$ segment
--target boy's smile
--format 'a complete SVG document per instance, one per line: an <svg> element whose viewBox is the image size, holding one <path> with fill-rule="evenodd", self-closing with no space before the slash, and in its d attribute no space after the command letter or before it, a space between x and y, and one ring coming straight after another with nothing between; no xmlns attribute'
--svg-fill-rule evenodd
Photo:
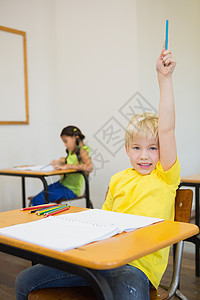
<svg viewBox="0 0 200 300"><path fill-rule="evenodd" d="M147 175L151 173L156 167L157 164L159 160L159 151L158 142L156 139L152 138L150 139L146 137L140 136L136 137L135 137L131 144L130 144L128 148L126 145L126 150L127 154L130 158L131 163L134 169L138 172L143 175Z"/></svg>

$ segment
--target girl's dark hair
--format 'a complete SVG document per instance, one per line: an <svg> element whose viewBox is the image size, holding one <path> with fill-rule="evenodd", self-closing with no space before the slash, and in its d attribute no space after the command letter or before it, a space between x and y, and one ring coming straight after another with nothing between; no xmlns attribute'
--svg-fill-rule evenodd
<svg viewBox="0 0 200 300"><path fill-rule="evenodd" d="M72 126L68 126L63 129L60 135L62 137L64 135L72 137L75 136L76 138L76 147L77 145L76 153L79 164L81 162L80 153L80 151L79 142L83 140L85 137L82 133L80 129L78 127L74 126L70 125ZM66 149L67 155L68 157L69 153L68 150Z"/></svg>
<svg viewBox="0 0 200 300"><path fill-rule="evenodd" d="M62 131L60 135L61 136L65 135L68 136L76 136L82 141L85 137L82 133L80 129L78 127L70 125L70 126L65 127Z"/></svg>

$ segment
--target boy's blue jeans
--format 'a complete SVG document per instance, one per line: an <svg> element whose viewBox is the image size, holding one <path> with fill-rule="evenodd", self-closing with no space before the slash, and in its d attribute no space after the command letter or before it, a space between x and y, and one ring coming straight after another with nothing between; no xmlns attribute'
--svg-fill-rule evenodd
<svg viewBox="0 0 200 300"><path fill-rule="evenodd" d="M37 289L41 289L51 287L59 287L82 286L88 286L88 283L82 278L78 276L62 271L39 264L25 270L20 273L16 279L15 285L16 297L17 300L24 300L28 299L28 294L32 291ZM150 299L149 292L150 284L148 279L146 275L140 270L130 265L126 265L115 269L107 270L99 270L100 274L106 279L113 293L114 300L130 300L128 299L146 300Z"/></svg>

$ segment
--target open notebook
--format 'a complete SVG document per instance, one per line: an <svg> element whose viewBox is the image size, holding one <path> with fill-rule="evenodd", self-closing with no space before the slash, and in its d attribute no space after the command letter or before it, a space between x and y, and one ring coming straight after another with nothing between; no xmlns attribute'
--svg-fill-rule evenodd
<svg viewBox="0 0 200 300"><path fill-rule="evenodd" d="M15 167L15 169L19 170L40 171L48 172L49 171L53 171L56 169L50 164L46 165L36 165L21 167Z"/></svg>
<svg viewBox="0 0 200 300"><path fill-rule="evenodd" d="M70 213L58 216L52 216L40 220L2 228L0 228L0 234L52 249L59 251L64 251L79 247L89 243L105 239L124 231L129 231L146 226L150 225L156 222L162 221L162 219L148 217L107 211L99 209L92 209L77 213Z"/></svg>

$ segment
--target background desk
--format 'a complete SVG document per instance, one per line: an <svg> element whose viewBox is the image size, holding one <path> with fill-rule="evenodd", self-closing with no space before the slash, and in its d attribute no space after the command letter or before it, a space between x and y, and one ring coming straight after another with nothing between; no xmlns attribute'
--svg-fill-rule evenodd
<svg viewBox="0 0 200 300"><path fill-rule="evenodd" d="M45 203L49 203L48 192L48 185L46 180L45 177L51 176L68 174L73 173L80 173L84 176L85 183L86 205L89 209L90 205L89 187L88 176L82 171L77 171L72 169L64 170L56 170L47 172L41 171L20 170L18 169L13 168L10 168L6 169L1 169L0 171L0 175L11 176L17 176L22 178L22 207L26 207L26 199L25 182L25 178L28 177L37 178L41 180L43 184L44 187Z"/></svg>
<svg viewBox="0 0 200 300"><path fill-rule="evenodd" d="M180 188L182 186L186 186L195 187L195 224L199 227L200 222L199 217L200 210L199 207L199 199L200 179L200 174L195 174L197 175L193 175L184 177L181 178ZM195 256L196 272L196 276L200 277L200 236L199 234L197 235L192 237L188 239L186 240L195 244Z"/></svg>
<svg viewBox="0 0 200 300"><path fill-rule="evenodd" d="M192 224L169 221L165 221L130 232L121 234L105 240L93 243L71 250L60 252L7 237L0 235L0 251L30 260L35 262L44 264L82 276L90 283L95 290L99 300L100 299L112 300L112 293L104 278L100 277L96 271L98 269L111 269L121 266L141 257L185 239L199 232L198 226ZM34 214L30 214L26 211L16 210L12 211L0 213L0 227L4 227L16 224L24 223L40 219L43 216L37 216ZM81 211L85 208L71 207L68 213Z"/></svg>

